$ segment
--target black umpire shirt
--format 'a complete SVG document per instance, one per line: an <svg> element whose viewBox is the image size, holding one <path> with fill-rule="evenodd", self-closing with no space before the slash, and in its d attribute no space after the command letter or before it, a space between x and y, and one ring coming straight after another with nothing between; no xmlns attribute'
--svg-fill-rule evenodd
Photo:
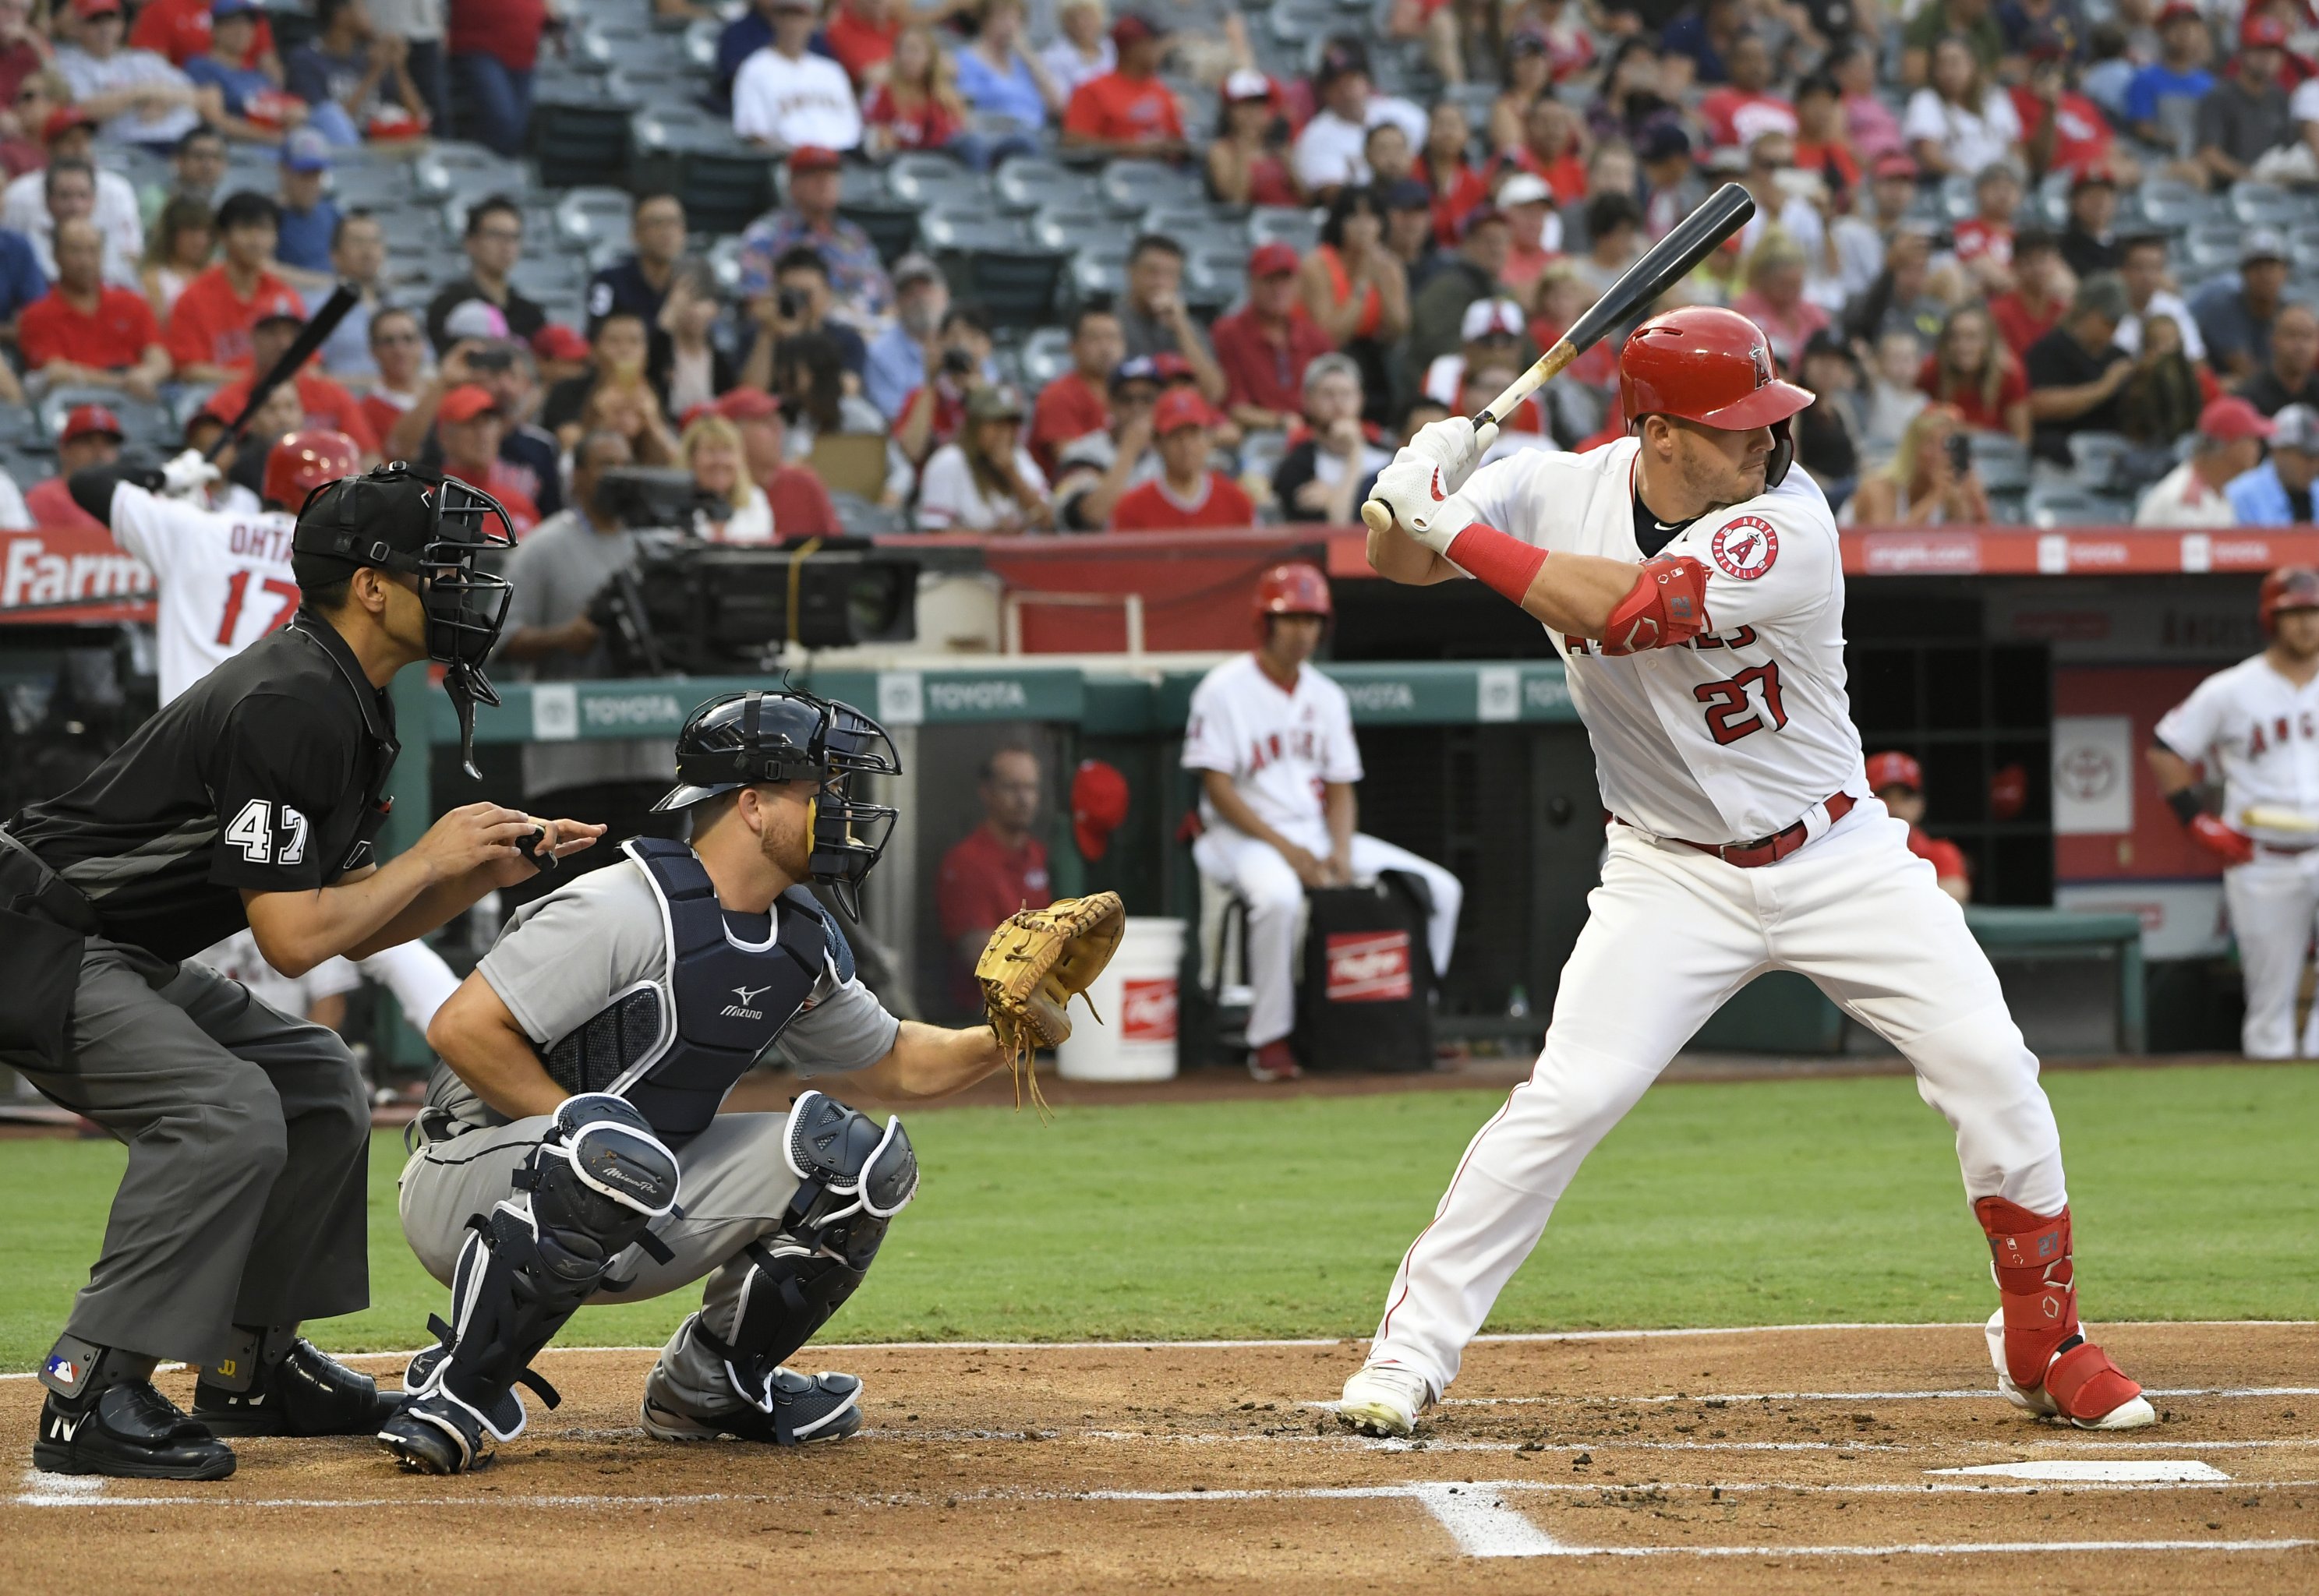
<svg viewBox="0 0 2319 1596"><path fill-rule="evenodd" d="M293 622L234 655L149 720L79 786L61 797L25 807L8 832L92 902L103 936L176 961L247 927L241 891L315 890L371 862L372 843L387 812L380 793L398 751L389 694L372 687L343 638L313 610L302 609Z"/></svg>

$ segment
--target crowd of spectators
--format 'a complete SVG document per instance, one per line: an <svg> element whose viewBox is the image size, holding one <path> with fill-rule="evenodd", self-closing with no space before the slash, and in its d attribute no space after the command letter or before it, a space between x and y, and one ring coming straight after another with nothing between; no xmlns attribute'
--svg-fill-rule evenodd
<svg viewBox="0 0 2319 1596"><path fill-rule="evenodd" d="M2161 526L2305 513L2310 488L2291 458L2319 417L2319 320L2302 301L2294 222L2217 228L2234 185L2284 195L2319 185L2319 26L2291 0L2201 10L2178 0L1919 0L1913 5L1776 0L1394 0L1369 31L1315 37L1302 72L1280 72L1232 0L1154 0L1141 12L1011 0L754 0L729 21L683 0L638 10L715 29L716 96L779 174L779 203L740 234L723 273L672 192L636 196L630 251L593 275L582 317L561 322L518 285L531 239L520 197L489 195L463 206L464 272L411 303L381 286L387 244L378 218L332 192L350 146L449 131L507 153L522 150L539 52L562 48L564 21L550 0L320 0L286 51L254 0L0 0L0 398L171 402L213 427L333 284L353 284L359 304L268 419L339 426L367 453L442 462L485 479L523 531L558 517L583 442L617 437L628 463L690 468L719 506L702 528L732 540L834 533L845 501L918 529L1053 534L1350 519L1374 473L1417 425L1491 398L1720 181L1747 187L1756 216L1669 297L1733 304L1764 328L1772 358L1820 396L1797 423L1799 455L1854 525L1923 525L2022 517L2052 488ZM983 172L1020 153L1167 161L1199 180L1221 217L1254 207L1312 216L1254 246L1227 304L1193 303L1183 240L1129 225L1117 293L1060 305L1039 365L924 253L887 254L848 212L879 159L930 151ZM1591 447L1624 431L1608 343L1520 409L1493 447ZM118 142L167 151L169 181L139 191L103 158ZM236 146L267 146L271 191L225 183Z"/></svg>

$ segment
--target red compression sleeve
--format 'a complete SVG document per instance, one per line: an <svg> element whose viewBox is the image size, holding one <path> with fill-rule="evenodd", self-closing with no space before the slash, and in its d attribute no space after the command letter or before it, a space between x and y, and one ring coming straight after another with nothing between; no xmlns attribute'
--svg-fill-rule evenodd
<svg viewBox="0 0 2319 1596"><path fill-rule="evenodd" d="M1456 534L1447 557L1466 572L1519 607L1548 558L1547 551L1477 522Z"/></svg>

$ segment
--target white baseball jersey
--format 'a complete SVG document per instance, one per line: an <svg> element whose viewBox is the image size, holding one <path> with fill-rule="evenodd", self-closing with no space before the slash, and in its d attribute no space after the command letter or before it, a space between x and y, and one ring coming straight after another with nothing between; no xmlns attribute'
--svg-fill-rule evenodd
<svg viewBox="0 0 2319 1596"><path fill-rule="evenodd" d="M214 511L159 496L125 482L115 488L109 518L115 541L150 567L159 584L157 631L160 701L169 703L230 655L293 618L301 600L291 565L294 517L279 511Z"/></svg>
<svg viewBox="0 0 2319 1596"><path fill-rule="evenodd" d="M2276 807L2319 818L2319 678L2299 688L2279 674L2260 654L2208 678L2156 724L2156 737L2181 758L2205 764L2210 774L2220 774L2224 783L2224 819L2233 826L2284 845L2308 844L2308 834L2268 832L2245 826L2242 816L2248 807Z"/></svg>
<svg viewBox="0 0 2319 1596"><path fill-rule="evenodd" d="M1258 816L1290 841L1324 856L1331 847L1324 810L1324 784L1358 782L1363 773L1347 695L1340 686L1308 665L1300 669L1293 690L1281 688L1250 653L1216 666L1206 674L1194 692L1181 762L1185 769L1223 771ZM1224 827L1204 792L1200 805L1202 819L1208 827Z"/></svg>
<svg viewBox="0 0 2319 1596"><path fill-rule="evenodd" d="M1573 701L1590 734L1603 804L1624 822L1656 836L1714 844L1753 842L1786 829L1836 793L1868 797L1858 735L1848 713L1842 627L1844 593L1837 530L1823 493L1804 471L1792 469L1778 489L1692 522L1660 552L1693 557L1706 569L1706 630L1685 645L1605 657L1591 641L1557 636ZM1583 455L1533 449L1479 468L1461 491L1480 522L1552 552L1640 562L1633 517L1639 440L1628 437Z"/></svg>

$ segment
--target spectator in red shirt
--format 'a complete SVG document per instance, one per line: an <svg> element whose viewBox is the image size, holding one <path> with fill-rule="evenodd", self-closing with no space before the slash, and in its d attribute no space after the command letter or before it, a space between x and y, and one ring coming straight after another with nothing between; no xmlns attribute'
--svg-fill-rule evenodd
<svg viewBox="0 0 2319 1596"><path fill-rule="evenodd" d="M1978 305L1966 305L1952 313L1920 372L1917 386L1936 403L1952 406L1969 428L2010 434L2026 445L2031 435L2027 382L2021 365L2013 358L1997 331L1990 312Z"/></svg>
<svg viewBox="0 0 2319 1596"><path fill-rule="evenodd" d="M893 437L913 466L922 466L936 448L953 440L964 421L968 391L979 384L994 347L986 317L975 307L954 304L945 314L937 338L927 346L926 380L907 398L893 427Z"/></svg>
<svg viewBox="0 0 2319 1596"><path fill-rule="evenodd" d="M2013 219L2022 204L2023 186L2020 172L2008 160L1987 166L1975 178L1976 213L1957 223L1954 230L1954 254L1966 270L1971 286L1983 295L2004 292L2011 288L2015 230Z"/></svg>
<svg viewBox="0 0 2319 1596"><path fill-rule="evenodd" d="M887 69L907 20L898 14L892 0L840 0L824 28L822 41L827 51L845 70L857 90L865 93L872 86L887 81Z"/></svg>
<svg viewBox="0 0 2319 1596"><path fill-rule="evenodd" d="M1105 305L1082 305L1075 317L1070 351L1073 367L1048 383L1036 397L1027 446L1041 468L1052 480L1057 472L1059 450L1070 442L1109 427L1111 415L1107 394L1111 375L1125 356L1124 338L1116 314Z"/></svg>
<svg viewBox="0 0 2319 1596"><path fill-rule="evenodd" d="M1188 151L1179 104L1156 73L1165 47L1164 37L1149 20L1132 14L1118 18L1111 31L1119 62L1115 69L1081 84L1072 94L1060 125L1063 146L1110 155L1135 155L1173 159Z"/></svg>
<svg viewBox="0 0 2319 1596"><path fill-rule="evenodd" d="M865 149L880 158L902 151L941 151L958 144L955 153L979 170L988 163L972 158L984 152L984 145L968 133L970 111L957 90L955 66L937 43L933 29L921 23L901 31L892 44L891 55L880 63L880 82L864 95Z"/></svg>
<svg viewBox="0 0 2319 1596"><path fill-rule="evenodd" d="M302 317L302 302L295 291L268 270L278 237L278 206L269 196L244 190L229 196L217 212L222 259L188 283L173 306L165 331L165 342L181 382L221 382L249 368L252 329L261 316L279 311Z"/></svg>
<svg viewBox="0 0 2319 1596"><path fill-rule="evenodd" d="M512 533L519 540L543 518L532 500L510 479L509 470L498 455L506 420L492 392L478 383L463 383L445 394L436 411L435 425L444 474L481 488L497 500L507 513Z"/></svg>
<svg viewBox="0 0 2319 1596"><path fill-rule="evenodd" d="M550 14L547 0L448 0L447 39L454 100L462 133L510 158L521 155L530 111L534 74L540 41Z"/></svg>
<svg viewBox="0 0 2319 1596"><path fill-rule="evenodd" d="M210 54L212 41L212 0L149 0L139 12L126 40L128 46L160 54L181 69L191 59ZM239 66L261 71L278 85L284 75L272 30L263 10L257 12L255 29Z"/></svg>
<svg viewBox="0 0 2319 1596"><path fill-rule="evenodd" d="M1250 256L1248 266L1248 302L1243 309L1218 319L1210 330L1215 356L1226 377L1226 412L1245 430L1275 430L1292 427L1300 412L1305 367L1314 359L1335 347L1328 333L1307 314L1300 302L1297 275L1301 265L1293 246L1275 240L1259 247Z"/></svg>
<svg viewBox="0 0 2319 1596"><path fill-rule="evenodd" d="M775 538L785 541L837 535L843 531L835 505L822 480L808 468L787 463L785 432L778 401L762 390L739 386L720 398L711 410L733 423L741 436L746 470L766 492L772 514Z"/></svg>
<svg viewBox="0 0 2319 1596"><path fill-rule="evenodd" d="M1212 190L1225 204L1285 206L1300 203L1302 199L1284 151L1286 123L1277 103L1273 82L1262 72L1246 69L1232 71L1223 85L1218 131L1207 151L1206 167Z"/></svg>
<svg viewBox="0 0 2319 1596"><path fill-rule="evenodd" d="M51 384L118 388L141 400L154 400L172 365L149 304L140 293L103 283L104 238L92 221L79 219L59 222L53 243L59 275L48 294L21 312L18 344L27 374L37 373Z"/></svg>
<svg viewBox="0 0 2319 1596"><path fill-rule="evenodd" d="M294 381L307 425L338 431L350 438L366 457L377 457L381 443L365 409L344 387L311 366L299 372ZM238 414L252 386L252 372L270 370L294 341L305 320L301 311L283 308L262 316L251 329L251 370L219 386L207 402L210 408L229 418Z"/></svg>
<svg viewBox="0 0 2319 1596"><path fill-rule="evenodd" d="M1697 110L1714 148L1746 148L1762 133L1775 132L1797 138L1800 128L1796 106L1769 91L1774 77L1772 52L1762 36L1750 28L1738 35L1726 55L1728 82L1702 95Z"/></svg>
<svg viewBox="0 0 2319 1596"><path fill-rule="evenodd" d="M1862 171L1846 133L1840 91L1833 78L1817 71L1805 77L1797 86L1795 105L1798 127L1794 137L1795 164L1800 169L1819 173L1840 209L1849 208L1850 197L1860 193Z"/></svg>
<svg viewBox="0 0 2319 1596"><path fill-rule="evenodd" d="M362 411L374 436L384 441L402 416L417 402L426 384L425 366L428 346L423 328L415 311L399 307L379 311L371 318L367 343L378 374L362 399Z"/></svg>
<svg viewBox="0 0 2319 1596"><path fill-rule="evenodd" d="M2069 278L2062 259L2058 237L2040 227L2022 230L2013 239L2013 288L1990 302L1989 311L2016 362L2023 360L2028 348L2058 324L2069 302Z"/></svg>
<svg viewBox="0 0 2319 1596"><path fill-rule="evenodd" d="M992 931L1020 908L1045 908L1052 900L1045 846L1033 833L1042 797L1042 770L1035 753L1017 745L995 751L982 764L977 790L983 807L983 822L943 856L935 893L941 934L951 953L951 996L961 1013L980 1002L972 976L974 966Z"/></svg>
<svg viewBox="0 0 2319 1596"><path fill-rule="evenodd" d="M1551 94L1542 95L1532 104L1524 120L1524 143L1507 157L1511 167L1543 179L1559 205L1583 199L1586 192L1587 181L1581 136L1582 129L1576 113Z"/></svg>
<svg viewBox="0 0 2319 1596"><path fill-rule="evenodd" d="M2023 131L2021 145L2034 172L2066 171L2074 174L2107 168L2129 184L2139 179L2139 166L2116 149L2116 134L2107 117L2094 102L2077 90L2070 44L2049 30L2041 28L2032 38L2026 51L2030 63L2028 80L2008 90Z"/></svg>
<svg viewBox="0 0 2319 1596"><path fill-rule="evenodd" d="M1488 184L1484 174L1467 159L1472 136L1463 108L1454 100L1445 99L1435 105L1429 116L1427 139L1412 167L1412 174L1424 182L1432 194L1432 221L1435 241L1444 248L1454 248L1462 237L1465 217L1488 200Z"/></svg>
<svg viewBox="0 0 2319 1596"><path fill-rule="evenodd" d="M90 404L74 408L67 417L58 440L59 471L26 491L23 499L34 527L106 531L104 524L73 500L68 483L75 471L113 463L122 451L123 431L115 413L105 406Z"/></svg>
<svg viewBox="0 0 2319 1596"><path fill-rule="evenodd" d="M1923 793L1923 772L1917 760L1903 753L1890 751L1871 755L1865 762L1868 782L1890 814L1908 826L1908 851L1934 865L1941 889L1960 903L1970 901L1971 892L1970 870L1963 852L1954 843L1930 836L1921 825L1926 807Z"/></svg>
<svg viewBox="0 0 2319 1596"><path fill-rule="evenodd" d="M1164 393L1153 411L1152 428L1162 464L1161 475L1121 495L1114 507L1109 530L1119 531L1246 527L1254 524L1254 503L1235 481L1211 468L1212 429L1220 419L1196 389L1185 385Z"/></svg>

